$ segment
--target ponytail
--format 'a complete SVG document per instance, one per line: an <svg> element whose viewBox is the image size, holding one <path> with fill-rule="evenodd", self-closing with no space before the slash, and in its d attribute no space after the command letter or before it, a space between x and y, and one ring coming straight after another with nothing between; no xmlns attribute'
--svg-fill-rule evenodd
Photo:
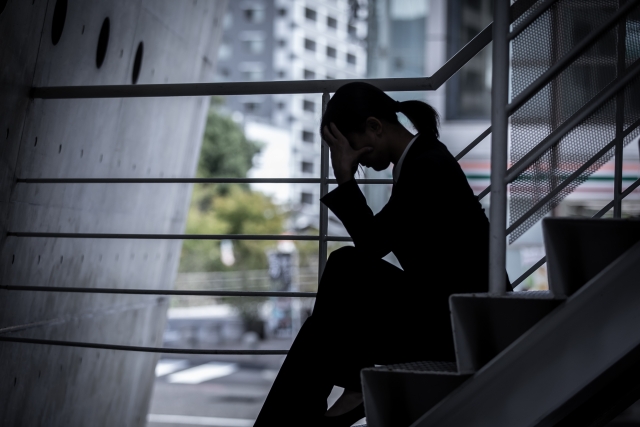
<svg viewBox="0 0 640 427"><path fill-rule="evenodd" d="M409 100L407 101L397 102L397 110L405 115L413 125L418 133L430 133L434 134L436 138L439 138L439 116L436 110L430 105L424 102L416 100Z"/></svg>
<svg viewBox="0 0 640 427"><path fill-rule="evenodd" d="M366 119L372 117L394 124L400 124L396 113L401 112L409 119L419 134L430 134L439 137L439 117L435 109L425 102L413 100L399 102L393 99L380 89L370 84L362 82L354 82L343 85L338 89L330 100L321 121L320 135L323 128L333 122L343 134L354 132L364 132Z"/></svg>

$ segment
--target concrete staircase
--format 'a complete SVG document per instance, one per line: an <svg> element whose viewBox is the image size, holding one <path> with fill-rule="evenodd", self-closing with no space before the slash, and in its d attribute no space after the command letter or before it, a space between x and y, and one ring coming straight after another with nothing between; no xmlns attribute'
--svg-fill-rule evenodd
<svg viewBox="0 0 640 427"><path fill-rule="evenodd" d="M368 427L498 426L598 426L606 424L640 397L640 220L549 219L543 222L551 290L546 292L515 292L500 296L485 294L451 295L450 303L457 363L424 362L363 369L362 376Z"/></svg>

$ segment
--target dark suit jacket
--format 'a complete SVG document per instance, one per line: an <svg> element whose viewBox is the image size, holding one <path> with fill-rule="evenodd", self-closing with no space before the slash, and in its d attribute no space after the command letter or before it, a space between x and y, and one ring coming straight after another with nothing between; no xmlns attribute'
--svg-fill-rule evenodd
<svg viewBox="0 0 640 427"><path fill-rule="evenodd" d="M410 282L406 284L415 296L428 294L440 301L440 309L448 311L448 295L455 293L488 292L489 246L489 222L477 198L473 193L459 164L444 145L433 136L420 135L407 153L397 182L393 187L391 198L379 214L373 214L354 179L340 185L325 196L321 200L343 223L353 240L356 248L378 259L393 251L401 264Z"/></svg>

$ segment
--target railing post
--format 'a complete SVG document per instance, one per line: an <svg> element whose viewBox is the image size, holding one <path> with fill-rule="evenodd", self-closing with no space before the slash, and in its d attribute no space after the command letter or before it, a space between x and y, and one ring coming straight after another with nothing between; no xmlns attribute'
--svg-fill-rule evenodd
<svg viewBox="0 0 640 427"><path fill-rule="evenodd" d="M613 214L614 218L621 218L622 214L622 181L624 136L623 138L624 126L624 104L625 90L623 89L617 94L616 101L616 137L615 150L614 173L614 199ZM625 16L618 22L617 35L617 76L621 75L625 72L626 50L626 24L627 16ZM625 0L619 0L619 7L624 6Z"/></svg>
<svg viewBox="0 0 640 427"><path fill-rule="evenodd" d="M324 204L320 203L319 220L319 252L318 275L318 282L320 281L327 259L327 247L328 225L328 209ZM320 197L322 197L328 193L329 165L329 147L323 139L321 142L321 162L320 169L321 173L320 192ZM322 94L322 116L325 113L330 97L329 91Z"/></svg>
<svg viewBox="0 0 640 427"><path fill-rule="evenodd" d="M492 78L492 133L491 166L490 243L489 294L500 295L505 292L506 275L505 271L506 259L506 210L507 206L506 187L507 152L508 136L508 118L506 110L508 102L509 78L509 45L508 36L510 24L509 20L510 2L497 0L494 4Z"/></svg>

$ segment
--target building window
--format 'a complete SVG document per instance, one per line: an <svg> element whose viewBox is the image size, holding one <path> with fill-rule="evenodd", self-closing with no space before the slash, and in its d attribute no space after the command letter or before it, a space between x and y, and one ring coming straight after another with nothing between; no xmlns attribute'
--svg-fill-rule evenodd
<svg viewBox="0 0 640 427"><path fill-rule="evenodd" d="M223 20L223 29L226 30L230 29L233 25L233 17L231 13L229 12L227 12L224 17Z"/></svg>
<svg viewBox="0 0 640 427"><path fill-rule="evenodd" d="M302 133L302 140L305 142L313 143L314 141L314 133L309 131L303 130Z"/></svg>
<svg viewBox="0 0 640 427"><path fill-rule="evenodd" d="M327 16L327 27L334 29L337 29L337 20L334 18L329 16L328 18Z"/></svg>
<svg viewBox="0 0 640 427"><path fill-rule="evenodd" d="M315 52L316 48L316 42L312 40L308 39L305 38L304 42L304 46L306 50L307 50Z"/></svg>
<svg viewBox="0 0 640 427"><path fill-rule="evenodd" d="M265 15L265 10L263 7L253 6L254 7L249 7L243 10L243 13L246 20L251 23L260 23L264 21Z"/></svg>
<svg viewBox="0 0 640 427"><path fill-rule="evenodd" d="M351 36L356 37L357 35L357 28L353 25L349 24L348 27L348 34Z"/></svg>
<svg viewBox="0 0 640 427"><path fill-rule="evenodd" d="M305 18L312 21L316 21L317 17L317 15L316 11L309 8L305 8Z"/></svg>
<svg viewBox="0 0 640 427"><path fill-rule="evenodd" d="M244 103L243 104L243 108L246 113L256 113L259 111L260 107L260 103L254 102L246 102Z"/></svg>
<svg viewBox="0 0 640 427"><path fill-rule="evenodd" d="M354 65L356 64L356 56L352 54L348 53L347 56L347 63Z"/></svg>
<svg viewBox="0 0 640 427"><path fill-rule="evenodd" d="M228 42L224 41L220 44L218 52L218 60L223 61L229 59L232 55L232 48L231 46Z"/></svg>
<svg viewBox="0 0 640 427"><path fill-rule="evenodd" d="M305 69L304 72L304 79L315 79L316 74L313 71Z"/></svg>
<svg viewBox="0 0 640 427"><path fill-rule="evenodd" d="M259 54L263 52L265 47L265 37L264 33L260 32L245 32L240 34L240 38L243 49L245 53L254 54Z"/></svg>
<svg viewBox="0 0 640 427"><path fill-rule="evenodd" d="M302 204L306 204L310 205L313 204L313 194L305 192L302 192L301 195L301 199L300 199Z"/></svg>
<svg viewBox="0 0 640 427"><path fill-rule="evenodd" d="M326 52L327 57L336 59L335 58L337 57L337 52L336 48L328 46L327 45Z"/></svg>
<svg viewBox="0 0 640 427"><path fill-rule="evenodd" d="M301 164L301 170L303 173L307 173L312 174L313 172L314 167L313 163L304 161L302 161Z"/></svg>
<svg viewBox="0 0 640 427"><path fill-rule="evenodd" d="M311 101L307 100L303 100L303 110L306 111L311 112L315 112L315 103Z"/></svg>
<svg viewBox="0 0 640 427"><path fill-rule="evenodd" d="M239 69L242 79L246 81L259 81L264 79L264 65L259 62L246 62L240 64Z"/></svg>

